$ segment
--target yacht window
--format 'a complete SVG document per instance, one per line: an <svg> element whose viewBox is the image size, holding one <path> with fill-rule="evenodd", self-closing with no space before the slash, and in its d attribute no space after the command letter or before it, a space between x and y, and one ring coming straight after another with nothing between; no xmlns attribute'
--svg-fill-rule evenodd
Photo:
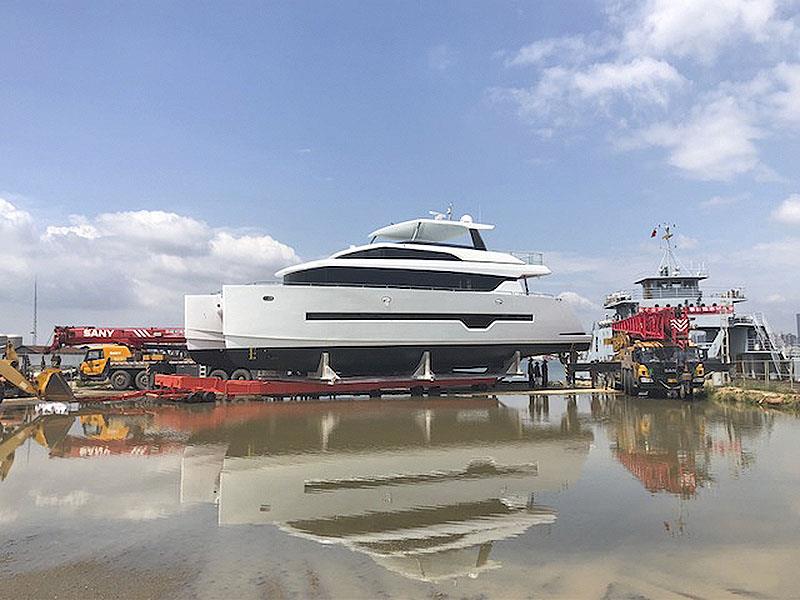
<svg viewBox="0 0 800 600"><path fill-rule="evenodd" d="M459 258L449 253L426 250L421 250L397 247L379 247L355 251L339 257L349 259L361 259L365 258L374 259L404 259L427 260L460 260Z"/></svg>
<svg viewBox="0 0 800 600"><path fill-rule="evenodd" d="M429 271L408 269L353 268L332 266L310 269L288 274L284 278L284 283L289 285L294 284L393 287L433 289L492 291L507 279L501 276L440 271Z"/></svg>

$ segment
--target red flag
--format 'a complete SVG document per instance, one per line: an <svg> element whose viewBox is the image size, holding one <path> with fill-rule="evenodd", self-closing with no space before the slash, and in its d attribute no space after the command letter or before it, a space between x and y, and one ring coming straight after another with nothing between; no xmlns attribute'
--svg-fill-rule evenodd
<svg viewBox="0 0 800 600"><path fill-rule="evenodd" d="M653 238L657 236L657 230L655 227L651 233L650 237Z"/></svg>

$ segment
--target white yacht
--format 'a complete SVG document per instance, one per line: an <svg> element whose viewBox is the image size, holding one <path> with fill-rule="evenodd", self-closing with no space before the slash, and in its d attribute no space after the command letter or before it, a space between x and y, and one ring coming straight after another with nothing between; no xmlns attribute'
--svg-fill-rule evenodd
<svg viewBox="0 0 800 600"><path fill-rule="evenodd" d="M512 357L586 350L590 340L565 300L532 291L531 282L550 273L539 254L516 255L488 250L481 235L494 226L476 223L467 215L457 222L441 218L409 220L373 231L370 243L338 252L327 258L285 268L277 273L280 283L223 286L219 307L214 305L218 296L186 297L186 329L190 352L197 361L214 369L231 369L312 372L320 366L322 356L338 374L411 374L423 359L435 374L478 368L499 373Z"/></svg>

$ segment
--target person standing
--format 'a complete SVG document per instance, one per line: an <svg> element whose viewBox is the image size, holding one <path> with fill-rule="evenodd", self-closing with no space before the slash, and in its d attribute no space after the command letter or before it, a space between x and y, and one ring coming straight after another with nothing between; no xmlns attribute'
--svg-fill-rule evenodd
<svg viewBox="0 0 800 600"><path fill-rule="evenodd" d="M534 388L536 383L535 376L534 362L533 359L529 359L527 367L527 373L529 385L529 388L532 389Z"/></svg>
<svg viewBox="0 0 800 600"><path fill-rule="evenodd" d="M543 358L541 366L541 371L542 387L547 388L549 383L548 380L548 367L547 360Z"/></svg>

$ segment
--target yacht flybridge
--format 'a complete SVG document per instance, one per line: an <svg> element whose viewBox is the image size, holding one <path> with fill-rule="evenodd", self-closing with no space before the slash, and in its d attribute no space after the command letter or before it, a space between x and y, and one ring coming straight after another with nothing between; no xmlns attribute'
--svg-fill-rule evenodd
<svg viewBox="0 0 800 600"><path fill-rule="evenodd" d="M190 354L200 363L233 378L259 370L307 373L324 368L340 374L409 374L421 368L428 375L471 369L499 372L515 357L585 350L590 340L567 304L559 298L531 291L530 281L550 273L538 254L516 255L488 250L481 234L495 226L473 222L468 215L458 221L422 218L389 225L370 234L370 243L338 252L327 258L288 267L276 273L282 283L223 286L222 294L186 297L186 333Z"/></svg>

